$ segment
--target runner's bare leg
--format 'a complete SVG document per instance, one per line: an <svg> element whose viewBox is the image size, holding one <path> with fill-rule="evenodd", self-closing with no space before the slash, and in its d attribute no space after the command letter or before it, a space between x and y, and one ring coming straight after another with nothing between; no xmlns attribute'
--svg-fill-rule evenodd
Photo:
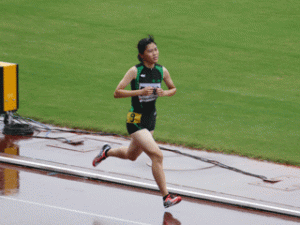
<svg viewBox="0 0 300 225"><path fill-rule="evenodd" d="M163 154L162 152L155 141L151 133L146 129L143 129L136 132L131 135L132 137L149 157L152 161L152 172L155 180L161 192L162 196L167 196L168 192L166 185L166 181L165 174L163 170Z"/></svg>
<svg viewBox="0 0 300 225"><path fill-rule="evenodd" d="M153 131L149 132L147 129L143 129L131 134L132 139L129 147L123 147L112 149L108 151L107 156L117 157L123 159L136 160L140 154L144 151L150 158L152 162L152 172L155 180L161 192L162 196L166 196L168 193L166 185L166 181L165 174L163 170L163 155L157 144L153 138Z"/></svg>

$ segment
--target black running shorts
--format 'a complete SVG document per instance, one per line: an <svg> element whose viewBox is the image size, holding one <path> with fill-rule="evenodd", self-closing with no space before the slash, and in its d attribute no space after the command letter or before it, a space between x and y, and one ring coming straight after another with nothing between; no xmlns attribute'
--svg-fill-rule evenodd
<svg viewBox="0 0 300 225"><path fill-rule="evenodd" d="M128 133L131 134L137 131L145 128L149 130L149 131L153 131L155 129L156 119L156 111L152 111L154 112L141 114L133 112L129 112L127 115L127 122L126 124Z"/></svg>

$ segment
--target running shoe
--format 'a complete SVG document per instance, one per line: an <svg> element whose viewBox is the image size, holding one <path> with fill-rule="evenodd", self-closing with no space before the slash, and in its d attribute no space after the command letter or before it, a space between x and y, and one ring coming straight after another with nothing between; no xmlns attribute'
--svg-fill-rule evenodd
<svg viewBox="0 0 300 225"><path fill-rule="evenodd" d="M105 144L102 148L99 154L94 158L93 162L93 166L96 167L99 163L107 158L107 151L111 149L111 146L107 144Z"/></svg>
<svg viewBox="0 0 300 225"><path fill-rule="evenodd" d="M176 195L177 196L175 196L171 194L170 193L164 201L164 207L167 208L177 204L181 202L182 198L181 197Z"/></svg>

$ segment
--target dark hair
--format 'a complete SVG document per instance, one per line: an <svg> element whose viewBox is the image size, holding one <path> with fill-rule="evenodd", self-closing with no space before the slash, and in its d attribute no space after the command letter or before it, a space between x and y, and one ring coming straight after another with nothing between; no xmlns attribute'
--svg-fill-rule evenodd
<svg viewBox="0 0 300 225"><path fill-rule="evenodd" d="M152 43L157 44L154 41L154 37L152 35L148 35L148 37L140 40L138 43L137 48L138 48L138 52L141 54L143 54L148 44ZM143 61L139 54L138 55L138 60L142 62Z"/></svg>

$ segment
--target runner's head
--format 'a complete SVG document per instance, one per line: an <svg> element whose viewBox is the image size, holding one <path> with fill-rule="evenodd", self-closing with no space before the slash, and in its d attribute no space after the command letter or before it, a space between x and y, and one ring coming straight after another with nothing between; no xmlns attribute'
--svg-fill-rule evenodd
<svg viewBox="0 0 300 225"><path fill-rule="evenodd" d="M139 61L143 62L143 57L142 59L141 55L144 55L144 53L148 45L149 44L154 43L156 46L156 43L154 41L154 37L150 35L147 36L149 37L140 40L138 43L137 47L138 49L138 53L139 51L138 57Z"/></svg>
<svg viewBox="0 0 300 225"><path fill-rule="evenodd" d="M159 52L156 44L153 37L149 35L148 37L140 40L137 47L139 52L138 57L139 61L146 63L146 62L151 65L155 64L158 60Z"/></svg>

